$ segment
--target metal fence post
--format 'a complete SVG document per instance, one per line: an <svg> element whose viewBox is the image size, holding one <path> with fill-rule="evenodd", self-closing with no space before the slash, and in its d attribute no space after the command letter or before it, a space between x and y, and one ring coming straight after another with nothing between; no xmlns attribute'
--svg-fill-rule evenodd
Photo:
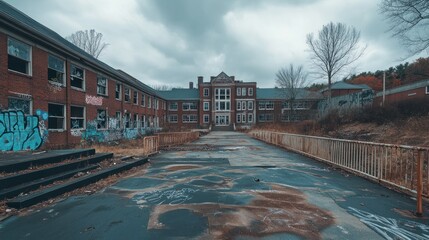
<svg viewBox="0 0 429 240"><path fill-rule="evenodd" d="M423 157L421 157L422 150L418 150L417 153L417 190L417 210L416 215L420 217L423 215L422 193L423 191Z"/></svg>

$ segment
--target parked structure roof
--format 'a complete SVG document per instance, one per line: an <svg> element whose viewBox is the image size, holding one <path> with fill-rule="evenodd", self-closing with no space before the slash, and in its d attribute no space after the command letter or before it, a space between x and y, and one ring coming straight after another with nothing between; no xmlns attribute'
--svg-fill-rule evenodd
<svg viewBox="0 0 429 240"><path fill-rule="evenodd" d="M200 99L199 94L199 90L197 89L185 89L173 88L172 90L166 91L157 91L158 95L163 98L167 100L198 100Z"/></svg>
<svg viewBox="0 0 429 240"><path fill-rule="evenodd" d="M385 93L387 95L398 93L402 92L419 88L429 86L429 79L426 79L426 80L415 82L410 84L404 85L389 89L386 90ZM376 96L379 97L383 95L383 91L381 91L377 93Z"/></svg>
<svg viewBox="0 0 429 240"><path fill-rule="evenodd" d="M256 95L257 93L256 97L259 101L259 99L269 99L284 100L290 98L286 95L288 95L288 91L284 89L280 88L257 88ZM310 91L302 88L298 89L295 90L297 90L297 94L296 99L323 99L323 95L321 93L317 92Z"/></svg>
<svg viewBox="0 0 429 240"><path fill-rule="evenodd" d="M336 82L331 85L331 90L347 90L356 89L367 90L371 90L371 89L368 85L364 84L352 84L342 81L338 81L340 82ZM325 88L320 91L320 92L324 92L328 90L328 88Z"/></svg>

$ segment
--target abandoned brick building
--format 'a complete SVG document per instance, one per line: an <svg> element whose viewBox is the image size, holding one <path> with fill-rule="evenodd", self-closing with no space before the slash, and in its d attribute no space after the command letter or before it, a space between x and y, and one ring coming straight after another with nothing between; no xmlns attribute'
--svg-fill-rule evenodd
<svg viewBox="0 0 429 240"><path fill-rule="evenodd" d="M49 147L60 147L78 144L84 139L94 141L107 141L125 138L133 138L146 132L166 128L176 129L205 128L220 126L231 128L235 126L248 126L258 123L301 120L310 117L317 100L322 98L321 94L302 90L291 108L280 88L259 89L256 82L242 82L222 72L205 83L202 77L198 77L198 86L187 89L174 89L170 91L157 91L144 84L144 79L137 79L94 58L56 33L5 2L0 0L0 150L13 150L36 149L43 145ZM300 113L292 116L291 111Z"/></svg>

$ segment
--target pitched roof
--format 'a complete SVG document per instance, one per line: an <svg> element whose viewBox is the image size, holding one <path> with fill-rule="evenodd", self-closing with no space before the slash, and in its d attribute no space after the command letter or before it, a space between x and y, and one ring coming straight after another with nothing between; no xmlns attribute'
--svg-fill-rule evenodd
<svg viewBox="0 0 429 240"><path fill-rule="evenodd" d="M364 84L352 84L342 81L338 81L340 82L336 82L331 85L331 90L345 90L356 89L367 90L371 90L371 89L368 85ZM325 89L320 90L320 92L324 92L328 90L328 88L323 88Z"/></svg>
<svg viewBox="0 0 429 240"><path fill-rule="evenodd" d="M388 89L386 89L385 94L388 95L398 93L415 89L429 86L429 79L425 79L427 80L424 80L408 84L399 86L394 88ZM383 91L379 91L376 95L378 97L382 96L383 95Z"/></svg>
<svg viewBox="0 0 429 240"><path fill-rule="evenodd" d="M57 48L57 50L65 52L78 59L85 62L98 69L115 78L115 80L122 80L134 87L136 87L149 93L156 93L153 89L126 73L115 69L103 62L95 58L80 48L70 42L52 30L43 25L4 1L0 1L0 22L5 24L7 28L11 28L15 31L19 30L33 34L43 41L42 44L51 45ZM15 29L17 25L20 29Z"/></svg>
<svg viewBox="0 0 429 240"><path fill-rule="evenodd" d="M288 98L287 96L287 92L285 89L279 88L257 88L256 93L256 97L258 100L261 99L267 99L284 100ZM297 90L297 94L296 99L323 99L323 95L318 92L314 92L301 88L299 89L295 89Z"/></svg>
<svg viewBox="0 0 429 240"><path fill-rule="evenodd" d="M197 89L183 89L173 88L172 90L166 91L157 91L158 95L163 98L167 100L199 100L199 90Z"/></svg>

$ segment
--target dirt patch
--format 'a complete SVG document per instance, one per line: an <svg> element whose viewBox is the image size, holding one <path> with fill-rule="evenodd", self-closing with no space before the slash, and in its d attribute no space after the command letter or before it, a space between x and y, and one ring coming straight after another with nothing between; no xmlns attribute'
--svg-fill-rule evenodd
<svg viewBox="0 0 429 240"><path fill-rule="evenodd" d="M210 236L201 236L204 237L219 239L233 239L239 236L245 236L262 237L280 233L288 233L297 235L306 239L321 239L320 232L334 223L334 217L328 212L308 203L305 198L304 194L299 190L279 185L272 185L273 190L267 191L254 191L245 193L253 195L254 199L247 205L242 206L238 205L230 205L209 203L199 204L167 205L161 205L155 206L151 214L148 225L148 229L162 229L166 227L164 223L160 222L160 216L168 212L180 209L187 209L208 218Z"/></svg>

